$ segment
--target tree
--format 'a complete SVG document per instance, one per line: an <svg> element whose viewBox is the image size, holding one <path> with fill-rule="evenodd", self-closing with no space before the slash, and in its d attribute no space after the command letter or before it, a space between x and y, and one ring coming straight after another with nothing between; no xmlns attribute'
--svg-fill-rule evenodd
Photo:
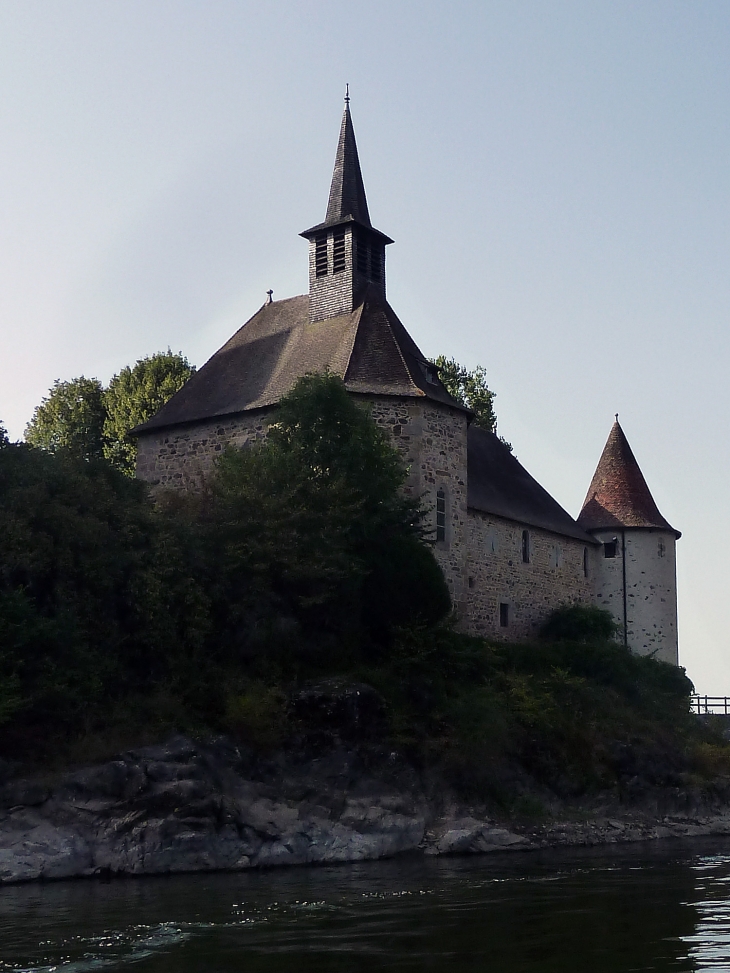
<svg viewBox="0 0 730 973"><path fill-rule="evenodd" d="M133 367L127 366L112 378L104 395L106 414L104 425L104 455L116 466L130 476L134 476L137 450L136 439L128 434L131 429L151 418L185 383L195 370L182 353L174 354L169 350L155 354L137 361Z"/></svg>
<svg viewBox="0 0 730 973"><path fill-rule="evenodd" d="M10 444L8 438L7 431L1 421L0 423L0 449Z"/></svg>
<svg viewBox="0 0 730 973"><path fill-rule="evenodd" d="M442 355L433 361L438 370L440 379L448 391L459 403L472 410L476 414L473 423L495 433L497 421L493 406L495 395L487 386L486 371L483 366L477 366L472 372L452 358L448 359Z"/></svg>
<svg viewBox="0 0 730 973"><path fill-rule="evenodd" d="M454 399L475 413L473 424L497 434L497 418L494 409L494 401L496 394L487 387L486 370L482 365L471 371L451 358L441 355L432 362L437 367L441 381ZM500 441L512 451L512 445L501 436Z"/></svg>
<svg viewBox="0 0 730 973"><path fill-rule="evenodd" d="M192 683L189 672L199 672L197 661L207 630L207 599L189 573L187 552L169 523L157 512L143 483L130 479L102 459L80 459L61 449L55 453L14 443L0 450L0 725L12 720L19 745L53 746L52 740L103 725L116 703L183 678Z"/></svg>
<svg viewBox="0 0 730 973"><path fill-rule="evenodd" d="M48 395L35 410L25 432L25 440L31 445L52 453L62 450L78 458L87 459L97 458L103 456L104 440L103 428L106 416L102 386L98 379L81 377L65 382L56 380Z"/></svg>
<svg viewBox="0 0 730 973"><path fill-rule="evenodd" d="M329 375L306 375L281 402L267 439L241 450L228 449L222 456L205 494L169 502L193 504L195 518L203 524L210 574L217 578L215 604L225 632L218 643L249 652L252 638L274 620L289 619L318 650L330 643L340 654L358 643L386 644L395 628L417 620L430 623L450 612L450 600L443 576L423 533L420 503L402 492L407 472L389 437L347 392L341 380Z"/></svg>

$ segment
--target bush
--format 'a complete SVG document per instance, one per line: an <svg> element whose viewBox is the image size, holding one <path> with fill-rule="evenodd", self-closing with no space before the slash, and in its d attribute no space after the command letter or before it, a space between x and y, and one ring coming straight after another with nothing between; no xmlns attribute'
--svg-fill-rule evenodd
<svg viewBox="0 0 730 973"><path fill-rule="evenodd" d="M541 629L540 634L543 638L553 641L563 640L583 643L612 640L616 635L618 628L610 612L591 605L576 604L563 606L553 611Z"/></svg>

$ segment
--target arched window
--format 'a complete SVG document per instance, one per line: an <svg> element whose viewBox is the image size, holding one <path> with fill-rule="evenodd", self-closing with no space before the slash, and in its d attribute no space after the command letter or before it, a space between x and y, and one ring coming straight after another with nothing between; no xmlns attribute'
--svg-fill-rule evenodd
<svg viewBox="0 0 730 973"><path fill-rule="evenodd" d="M444 542L446 539L446 500L444 488L440 488L437 492L436 505L436 542Z"/></svg>
<svg viewBox="0 0 730 973"><path fill-rule="evenodd" d="M522 541L521 545L522 559L523 563L530 563L530 558L531 554L530 547L530 535L528 530L522 530Z"/></svg>

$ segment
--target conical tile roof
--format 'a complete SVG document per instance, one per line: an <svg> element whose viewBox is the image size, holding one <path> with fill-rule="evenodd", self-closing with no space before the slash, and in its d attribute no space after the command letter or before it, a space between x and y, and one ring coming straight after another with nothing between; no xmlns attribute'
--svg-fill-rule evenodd
<svg viewBox="0 0 730 973"><path fill-rule="evenodd" d="M670 526L658 509L621 426L617 419L612 428L592 480L577 522L584 530L611 528L661 528L673 531L679 537L680 533Z"/></svg>

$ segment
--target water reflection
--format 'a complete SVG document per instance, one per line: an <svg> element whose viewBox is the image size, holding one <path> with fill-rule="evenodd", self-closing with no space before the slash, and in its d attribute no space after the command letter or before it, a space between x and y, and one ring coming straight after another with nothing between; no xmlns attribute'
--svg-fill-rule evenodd
<svg viewBox="0 0 730 973"><path fill-rule="evenodd" d="M695 877L694 906L696 913L696 923L694 933L684 938L689 947L689 957L696 964L692 968L698 970L730 970L730 855L703 856L692 866Z"/></svg>
<svg viewBox="0 0 730 973"><path fill-rule="evenodd" d="M730 841L708 844L668 842L639 847L439 860L416 857L342 867L264 872L19 886L0 889L0 972L124 970L132 966L140 973L277 973L407 971L517 973L730 970Z"/></svg>

